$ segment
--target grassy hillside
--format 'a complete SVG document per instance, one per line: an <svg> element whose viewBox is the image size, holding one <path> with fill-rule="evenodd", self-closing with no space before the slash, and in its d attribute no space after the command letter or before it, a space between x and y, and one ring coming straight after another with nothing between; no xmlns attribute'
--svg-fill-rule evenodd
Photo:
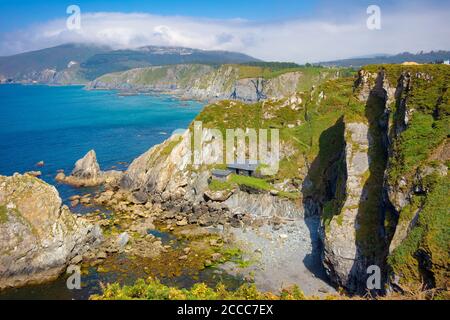
<svg viewBox="0 0 450 320"><path fill-rule="evenodd" d="M158 89L163 87L197 91L206 90L210 96L220 97L227 100L232 94L237 82L243 80L262 79L266 80L262 90L269 96L284 96L299 91L309 91L312 87L329 79L348 76L356 73L349 69L320 68L311 66L307 67L294 67L290 64L274 63L255 63L253 64L227 64L219 66L200 64L189 64L139 68L123 72L110 73L97 78L93 83L93 87L97 88L138 89L147 87ZM250 81L243 85L250 92L255 90L254 85Z"/></svg>
<svg viewBox="0 0 450 320"><path fill-rule="evenodd" d="M171 47L166 48L162 47L146 47L135 50L119 50L102 53L92 56L81 65L86 71L86 78L92 80L102 75L109 73L127 70L134 68L140 68L152 66L157 66L181 64L203 64L218 65L230 63L239 63L255 61L259 60L244 54L224 51L206 51L194 49Z"/></svg>
<svg viewBox="0 0 450 320"><path fill-rule="evenodd" d="M449 108L450 67L442 65L403 66L397 65L371 65L363 69L375 75L381 69L385 70L388 84L394 88L402 75L411 74L411 86L389 106L392 147L391 154L386 159L388 151L383 138L387 131L381 125L385 110L384 102L378 98L364 102L359 100L359 89L355 87L355 77L347 77L316 83L315 90L297 93L297 102L291 103L288 98L275 101L266 101L249 105L233 101L223 101L207 106L195 119L203 122L204 127L219 128L224 135L227 128L279 129L284 158L280 161L280 169L276 176L248 181L229 181L238 184L242 183L254 188L266 191L276 189L273 185L287 179L301 190L301 198L314 197L324 205L323 220L328 224L333 218L339 222L340 202L338 195L329 199L329 178L336 172L342 177L344 169L338 164L345 146L344 125L351 122L367 123L373 140L368 152L371 160L370 173L365 182L368 198L359 208L358 219L359 228L355 236L365 254L370 256L382 251L390 233L394 232L398 217L383 209L389 206L383 203L383 189L386 183L396 186L402 181L405 193L417 184L416 173L425 168L448 168ZM407 237L388 259L389 266L395 272L403 275L413 288L422 282L441 288L445 287L448 277L449 245L449 178L431 174L420 182L423 190L413 195L411 202L414 210L407 206L399 213L399 219L411 220L411 213L420 208L419 220ZM412 111L406 130L397 136L392 134L401 115L400 102L404 98L408 109ZM265 73L261 67L245 66L246 77ZM380 221L384 216L387 239L380 237ZM231 188L229 184L214 187ZM312 183L305 185L305 180Z"/></svg>

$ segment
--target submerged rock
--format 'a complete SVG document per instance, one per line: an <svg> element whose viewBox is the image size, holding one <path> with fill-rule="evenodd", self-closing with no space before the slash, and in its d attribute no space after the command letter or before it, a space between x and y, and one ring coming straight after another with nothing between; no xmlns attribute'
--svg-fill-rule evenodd
<svg viewBox="0 0 450 320"><path fill-rule="evenodd" d="M94 247L101 241L102 235L99 227L88 223L72 214L66 206L62 206L62 202L56 189L36 177L17 174L11 177L0 176L0 288L13 287L34 283L40 283L57 278L73 258L81 254L90 247Z"/></svg>
<svg viewBox="0 0 450 320"><path fill-rule="evenodd" d="M40 161L36 163L36 166L39 167L43 167L45 165L44 161Z"/></svg>

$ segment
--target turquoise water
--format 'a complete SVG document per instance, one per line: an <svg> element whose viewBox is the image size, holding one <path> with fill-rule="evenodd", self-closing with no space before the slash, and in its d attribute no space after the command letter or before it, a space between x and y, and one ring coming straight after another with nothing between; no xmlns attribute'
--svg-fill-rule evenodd
<svg viewBox="0 0 450 320"><path fill-rule="evenodd" d="M68 174L73 168L75 162L91 149L95 149L101 169L126 169L127 164L154 145L166 140L174 130L187 127L202 108L202 103L191 101L181 101L169 96L119 96L115 91L86 91L80 86L60 87L38 86L0 85L0 175L10 175L16 172L22 173L27 171L40 170L45 181L56 186L65 202L73 194L90 193L94 190L88 188L78 189L56 183L54 179L58 169L63 169ZM83 278L83 290L67 290L64 275L56 281L40 285L4 291L0 293L0 299L87 299L91 294L100 292L100 282L106 283L116 281L129 284L146 274L127 270L130 264L127 257L116 257L125 269L121 272L97 273L93 267ZM170 279L170 284L174 284L178 281L184 285L192 284L194 280L187 277ZM217 275L206 273L199 278L211 281ZM171 236L160 232L156 234L164 240L173 240ZM44 167L35 167L38 161L45 161ZM90 212L96 208L89 208Z"/></svg>
<svg viewBox="0 0 450 320"><path fill-rule="evenodd" d="M35 170L40 170L43 174L41 178L52 184L56 185L63 199L67 198L76 191L70 187L56 184L54 177L59 169L63 169L67 174L71 171L75 162L91 149L95 149L102 171L113 168L125 169L127 164L154 145L166 140L175 129L186 128L202 108L202 103L191 101L181 101L169 96L119 96L115 91L87 91L80 86L58 87L42 86L0 85L0 174L4 175ZM39 168L34 165L41 160L45 162L45 167Z"/></svg>

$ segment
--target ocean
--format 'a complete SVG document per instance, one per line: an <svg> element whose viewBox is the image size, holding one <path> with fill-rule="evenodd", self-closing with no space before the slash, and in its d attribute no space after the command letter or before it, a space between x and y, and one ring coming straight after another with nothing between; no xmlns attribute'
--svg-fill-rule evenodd
<svg viewBox="0 0 450 320"><path fill-rule="evenodd" d="M73 168L75 162L91 149L96 151L98 161L102 170L116 169L123 170L135 158L153 146L166 140L174 130L187 127L203 107L202 103L194 101L181 101L171 96L163 95L145 95L123 96L114 91L87 91L81 86L70 86L58 87L35 85L0 85L0 175L11 175L16 172L41 171L43 180L56 186L63 200L78 192L76 189L56 183L54 178L60 168L68 174ZM41 160L46 164L41 168L35 165Z"/></svg>
<svg viewBox="0 0 450 320"><path fill-rule="evenodd" d="M95 191L89 188L77 188L57 183L54 179L58 170L64 170L67 174L71 172L75 162L91 149L96 151L98 161L102 170L114 169L123 171L132 160L152 147L168 138L174 130L186 128L201 110L204 104L194 101L182 101L167 95L146 95L122 96L114 91L87 91L81 86L56 87L35 85L0 85L0 175L11 175L17 172L42 171L41 179L56 186L64 203L69 204L68 198L76 193L81 195ZM112 272L98 273L96 268L90 267L87 274L83 276L83 288L79 290L67 290L65 274L53 282L7 290L0 292L0 299L88 299L91 294L101 292L100 283L117 282L131 284L137 279L146 277L141 266L135 267L126 256L118 256L121 265L126 265L128 269L123 272ZM192 285L194 281L191 277L181 276L170 280L170 284ZM214 278L209 270L199 276L206 281ZM79 213L83 213L83 206L71 209ZM40 161L44 161L44 166L39 168L36 164ZM94 210L86 208L86 212Z"/></svg>

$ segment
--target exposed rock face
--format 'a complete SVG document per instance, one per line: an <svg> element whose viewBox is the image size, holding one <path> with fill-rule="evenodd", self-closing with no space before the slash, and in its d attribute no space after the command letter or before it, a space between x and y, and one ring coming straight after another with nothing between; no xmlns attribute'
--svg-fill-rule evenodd
<svg viewBox="0 0 450 320"><path fill-rule="evenodd" d="M90 150L85 156L77 161L73 170L70 176L65 176L64 173L60 173L56 176L56 180L62 183L65 183L79 187L97 186L106 183L112 183L116 182L121 178L122 174L121 172L112 170L104 172L100 170L100 167L97 161L96 154L94 150Z"/></svg>
<svg viewBox="0 0 450 320"><path fill-rule="evenodd" d="M321 230L322 239L324 246L323 259L324 265L331 279L336 282L341 286L353 291L357 290L358 283L362 277L364 271L364 263L361 259L361 253L357 243L356 235L356 231L359 227L357 223L357 217L361 201L364 201L365 195L364 185L369 168L369 160L368 151L370 137L368 127L365 123L347 123L345 129L346 142L345 153L346 181L344 190L345 200L339 215L339 219L332 219L328 226L322 225Z"/></svg>
<svg viewBox="0 0 450 320"><path fill-rule="evenodd" d="M97 161L96 154L94 150L90 150L84 157L80 159L75 163L75 167L72 172L72 176L76 178L83 179L88 179L97 180L100 176L100 168Z"/></svg>
<svg viewBox="0 0 450 320"><path fill-rule="evenodd" d="M62 202L55 188L36 178L29 175L15 175L11 177L0 176L0 288L20 286L32 283L39 283L54 279L63 272L71 259L77 255L81 254L91 246L97 245L101 240L101 230L97 227L87 223L73 215L66 206L61 206Z"/></svg>
<svg viewBox="0 0 450 320"><path fill-rule="evenodd" d="M128 169L125 173L120 182L121 187L128 190L140 190L146 193L154 194L158 194L165 198L183 198L195 202L203 200L204 192L207 190L210 174L208 170L191 171L187 168L193 163L193 154L191 150L191 135L188 130L182 135L174 135L167 140L162 144L155 146L132 162ZM211 131L206 129L202 134L203 147L202 150L202 163L219 163L220 154L215 152L214 137ZM201 164L194 164L193 168L200 168Z"/></svg>
<svg viewBox="0 0 450 320"><path fill-rule="evenodd" d="M416 208L410 208L415 211L409 213L409 219L400 219L397 224L396 229L390 244L389 251L391 253L406 239L408 235L413 229L416 225L422 208L420 206ZM426 178L432 175L438 175L436 176L446 177L448 174L448 169L446 165L440 164L435 167L427 166L417 171L415 177L414 186L413 192L424 194L428 193L430 190L422 183ZM448 145L449 151L450 149L450 145ZM410 201L408 197L407 201Z"/></svg>
<svg viewBox="0 0 450 320"><path fill-rule="evenodd" d="M238 191L229 198L225 203L232 211L244 213L251 213L254 217L267 218L277 216L282 216L288 218L298 218L304 216L304 211L302 207L287 199L281 199L278 197L273 196L268 193L254 194Z"/></svg>
<svg viewBox="0 0 450 320"><path fill-rule="evenodd" d="M163 143L152 148L132 162L120 182L121 187L130 190L141 190L148 193L156 193L161 194L166 191L169 193L176 193L181 188L187 185L188 173L184 171L191 162L190 135L188 131L183 135L174 135Z"/></svg>
<svg viewBox="0 0 450 320"><path fill-rule="evenodd" d="M233 191L229 190L217 191L213 192L215 191L206 190L204 194L207 199L213 201L219 202L223 202L230 198L233 193Z"/></svg>
<svg viewBox="0 0 450 320"><path fill-rule="evenodd" d="M399 289L415 286L424 286L430 288L448 288L445 272L449 269L443 261L448 260L445 237L445 213L447 209L445 189L448 184L447 173L447 163L450 158L450 147L447 134L439 131L440 126L448 127L448 110L447 96L448 70L444 69L424 67L388 68L377 73L361 71L357 83L361 101L376 94L385 100L385 114L379 120L384 129L383 145L388 155L383 184L383 203L385 222L385 240L388 247L386 251L388 279L392 288ZM428 143L421 142L428 130ZM432 225L441 225L442 230L436 231ZM414 149L418 144L422 147Z"/></svg>
<svg viewBox="0 0 450 320"><path fill-rule="evenodd" d="M265 79L260 77L250 78L241 78L238 67L227 65L216 68L205 65L178 65L174 66L154 67L135 69L119 73L105 75L91 82L87 87L91 89L115 89L136 92L166 92L178 95L185 99L216 100L233 99L248 102L253 102L271 98L280 98L295 93L302 75L302 72L292 72L270 79Z"/></svg>

